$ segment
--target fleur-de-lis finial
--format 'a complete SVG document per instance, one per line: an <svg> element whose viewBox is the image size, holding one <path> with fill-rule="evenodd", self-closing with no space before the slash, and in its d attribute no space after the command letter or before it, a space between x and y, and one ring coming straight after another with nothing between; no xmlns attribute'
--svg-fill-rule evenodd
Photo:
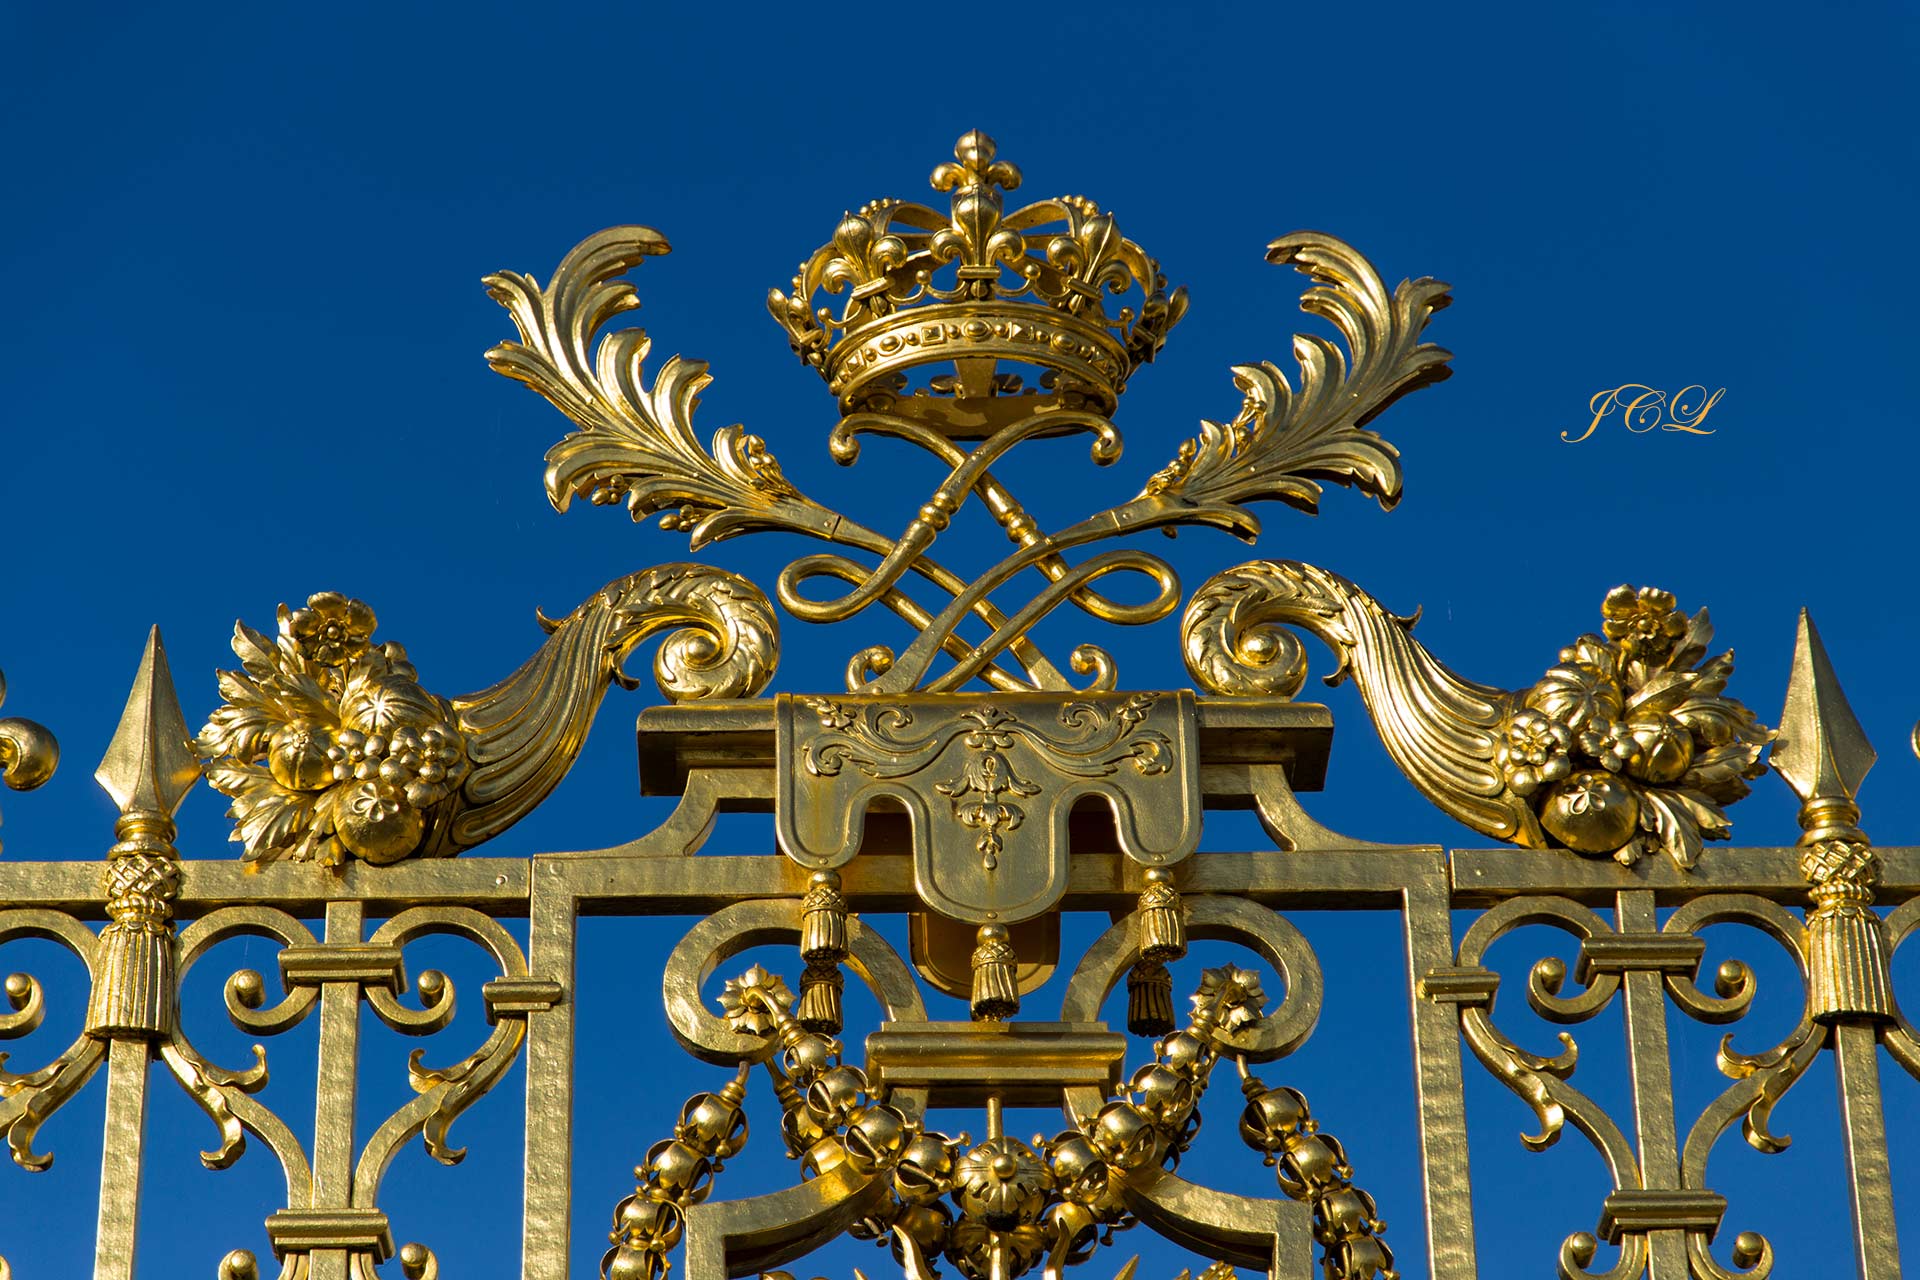
<svg viewBox="0 0 1920 1280"><path fill-rule="evenodd" d="M1801 610L1793 666L1777 739L1771 755L1772 766L1802 799L1803 844L1829 836L1859 839L1857 830L1824 832L1828 824L1852 829L1859 819L1854 797L1878 757L1848 703L1810 614Z"/></svg>
<svg viewBox="0 0 1920 1280"><path fill-rule="evenodd" d="M1012 163L996 159L997 145L990 136L977 129L963 134L954 146L955 162L943 162L933 170L930 180L934 190L945 192L961 189L991 186L1010 191L1019 187L1022 180L1021 170Z"/></svg>

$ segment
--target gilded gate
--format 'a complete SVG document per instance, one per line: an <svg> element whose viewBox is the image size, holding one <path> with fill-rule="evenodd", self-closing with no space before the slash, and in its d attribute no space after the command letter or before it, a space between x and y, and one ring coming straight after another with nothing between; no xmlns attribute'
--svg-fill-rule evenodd
<svg viewBox="0 0 1920 1280"><path fill-rule="evenodd" d="M1885 1063L1920 1076L1920 1041L1892 993L1890 955L1920 924L1920 851L1872 847L1853 797L1874 758L1806 616L1777 725L1738 700L1708 617L1657 588L1616 587L1529 688L1504 690L1457 675L1363 587L1311 563L1259 559L1225 569L1192 593L1130 534L1204 524L1257 540L1260 501L1314 511L1328 482L1397 501L1398 453L1367 425L1403 395L1444 379L1450 355L1424 338L1448 287L1425 277L1391 288L1351 246L1319 233L1282 236L1267 255L1311 278L1301 304L1344 338L1296 337L1294 377L1269 362L1233 368L1239 408L1202 428L1127 501L1056 532L1041 528L1006 481L1012 451L1035 437L1086 436L1093 465L1120 459L1114 407L1187 310L1186 297L1096 203L1074 195L1008 207L1023 175L975 131L931 175L943 205L878 199L845 216L768 308L839 404L830 447L849 466L872 436L924 449L948 474L896 537L799 492L759 438L730 426L703 442L691 423L706 367L674 356L649 373L646 334L607 326L638 301L623 275L668 245L646 227L591 235L542 283L512 271L486 277L519 334L487 355L574 423L546 457L550 501L618 504L702 545L771 530L826 542L762 588L700 562L671 562L622 577L558 620L519 671L474 694L439 695L361 600L326 591L235 630L219 708L197 732L185 722L156 630L98 778L122 815L101 861L0 861L0 939L43 938L71 949L91 976L83 1033L60 1054L0 1073L0 1127L22 1172L46 1167L38 1129L99 1072L107 1077L96 1276L132 1275L149 1090L182 1088L215 1126L208 1166L231 1165L253 1141L285 1176L285 1203L265 1221L273 1260L230 1252L223 1280L437 1275L433 1251L397 1240L380 1198L389 1162L413 1140L451 1164L451 1123L525 1060L525 1280L564 1280L571 1223L577 921L584 913L697 916L664 972L665 1012L683 1049L722 1070L645 1151L634 1186L608 1189L607 1278L708 1280L776 1271L841 1234L887 1241L904 1276L999 1280L1097 1265L1117 1226L1140 1225L1214 1262L1292 1279L1392 1280L1395 1248L1368 1192L1367 1152L1345 1148L1274 1066L1308 1039L1321 1012L1321 967L1289 912L1387 909L1403 923L1431 1276L1481 1275L1470 1201L1463 1073L1486 1070L1532 1109L1537 1150L1574 1131L1599 1152L1613 1184L1556 1259L1562 1277L1766 1277L1772 1248L1707 1181L1708 1156L1733 1126L1761 1153L1783 1149L1770 1112L1808 1074L1836 1074L1859 1275L1899 1274L1879 1074ZM679 803L658 829L614 849L501 859L484 846L548 798L636 648L659 636L653 672L666 701L638 719L643 788ZM1332 717L1299 696L1311 664L1305 632L1358 687L1388 753L1420 794L1500 847L1386 846L1327 831L1297 799L1324 783ZM433 933L468 938L492 957L485 1044L448 1067L409 1061L412 1100L358 1141L355 1073L363 1018L428 1038L452 1018L452 984L431 970L409 981L408 944ZM208 1059L181 1028L181 980L216 944L246 935L272 944L277 973L237 972L223 994L233 1024L261 1038L318 1022L316 1119L303 1131L258 1100L267 1058L236 1069ZM1773 1048L1720 1054L1721 1092L1699 1115L1677 1113L1668 1029L1676 1017L1724 1025L1747 1015L1757 984L1738 959L1703 976L1704 927L1736 922L1784 950L1804 979L1804 1012ZM1549 1021L1579 1025L1618 1003L1630 1043L1631 1117L1614 1116L1576 1086L1577 1053L1533 1054L1503 1032L1489 946L1524 925L1570 934L1578 959L1537 962L1520 997ZM1116 626L1178 621L1191 690L1132 690L1105 649L1083 643L1056 665L1033 628L1063 606ZM803 623L891 612L905 641L852 654L839 691L766 695L780 658L774 602ZM1179 1172L1208 1089L1277 1182L1267 1199L1221 1191ZM1796 848L1734 847L1728 810L1771 768L1802 802ZM239 859L181 858L172 815L202 778L230 799ZM933 556L956 511L977 499L1013 548L971 580ZM0 771L17 791L46 781L59 749L37 723L0 719ZM725 1199L722 1166L782 1151L803 1171L787 1191ZM771 813L779 853L708 849L718 813ZM1273 847L1201 852L1205 813L1252 809ZM22 973L5 979L0 1040L40 1026L48 992ZM1006 1131L1006 1108L1059 1106L1060 1132L1028 1142ZM1082 955L1063 954L1059 918L1083 911L1114 922ZM779 1100L779 1133L749 1135L742 1102L758 1086ZM1189 973L1190 942L1233 943L1242 960ZM847 1026L849 977L878 1001L878 1026ZM930 1020L927 988L964 998L968 1021ZM782 972L736 959L768 944L792 949ZM905 916L906 956L863 922ZM1068 976L1058 1009L1030 999L1057 972ZM1109 593L1129 576L1149 594L1133 604ZM1125 1028L1101 1018L1124 986Z"/></svg>

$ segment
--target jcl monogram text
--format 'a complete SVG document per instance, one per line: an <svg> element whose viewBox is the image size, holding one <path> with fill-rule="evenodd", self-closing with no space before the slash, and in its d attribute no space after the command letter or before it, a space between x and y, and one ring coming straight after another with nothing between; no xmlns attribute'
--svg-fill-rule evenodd
<svg viewBox="0 0 1920 1280"><path fill-rule="evenodd" d="M1701 435L1715 434L1713 430L1702 425L1710 412L1724 394L1725 388L1710 392L1701 384L1688 385L1670 398L1666 391L1641 384L1625 384L1595 394L1588 403L1592 418L1584 432L1576 436L1564 431L1560 433L1564 442L1579 443L1589 439L1608 417L1618 414L1627 430L1636 434L1656 430Z"/></svg>

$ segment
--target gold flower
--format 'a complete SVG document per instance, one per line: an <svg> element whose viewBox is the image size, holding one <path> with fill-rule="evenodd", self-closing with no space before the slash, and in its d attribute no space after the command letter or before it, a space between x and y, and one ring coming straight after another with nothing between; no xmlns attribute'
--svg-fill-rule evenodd
<svg viewBox="0 0 1920 1280"><path fill-rule="evenodd" d="M1668 657L1688 629L1688 619L1676 609L1676 597L1671 593L1651 587L1637 589L1621 584L1608 592L1602 604L1603 630L1608 638L1620 644L1629 657L1651 663L1658 663Z"/></svg>
<svg viewBox="0 0 1920 1280"><path fill-rule="evenodd" d="M969 1150L956 1165L954 1197L964 1213L999 1231L1037 1220L1054 1180L1046 1165L1031 1147L1017 1139L1002 1137L985 1140Z"/></svg>
<svg viewBox="0 0 1920 1280"><path fill-rule="evenodd" d="M1516 795L1529 796L1543 784L1557 781L1571 773L1572 736L1567 726L1536 710L1522 710L1514 715L1496 752L1496 759L1506 776L1509 786Z"/></svg>
<svg viewBox="0 0 1920 1280"><path fill-rule="evenodd" d="M1198 1019L1211 1009L1217 1024L1232 1032L1257 1023L1265 1013L1266 997L1257 972L1229 964L1203 971L1199 991L1190 999Z"/></svg>
<svg viewBox="0 0 1920 1280"><path fill-rule="evenodd" d="M325 666L338 666L366 651L377 620L369 605L356 599L350 599L336 592L321 592L309 597L306 608L282 613L281 630L310 661Z"/></svg>
<svg viewBox="0 0 1920 1280"><path fill-rule="evenodd" d="M743 1035L766 1036L776 1025L775 1011L786 1011L794 1001L791 991L779 976L756 964L736 978L727 981L719 997L724 1016L734 1031Z"/></svg>

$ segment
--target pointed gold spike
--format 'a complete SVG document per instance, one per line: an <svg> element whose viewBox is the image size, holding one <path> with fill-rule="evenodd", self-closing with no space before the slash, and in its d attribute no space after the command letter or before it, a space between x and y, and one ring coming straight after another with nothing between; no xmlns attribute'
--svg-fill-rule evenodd
<svg viewBox="0 0 1920 1280"><path fill-rule="evenodd" d="M120 723L95 776L124 814L137 811L171 817L202 773L177 697L158 626L152 629Z"/></svg>
<svg viewBox="0 0 1920 1280"><path fill-rule="evenodd" d="M1852 801L1877 756L1846 699L1810 615L1802 609L1792 671L1771 764L1807 805L1817 801Z"/></svg>
<svg viewBox="0 0 1920 1280"><path fill-rule="evenodd" d="M1811 886L1812 909L1807 913L1806 969L1809 1016L1820 1021L1861 1018L1884 1022L1896 1016L1889 973L1889 947L1881 919L1872 909L1880 868L1853 798L1877 757L1842 692L1816 628L1803 609L1782 724L1771 764L1801 797L1801 870Z"/></svg>

